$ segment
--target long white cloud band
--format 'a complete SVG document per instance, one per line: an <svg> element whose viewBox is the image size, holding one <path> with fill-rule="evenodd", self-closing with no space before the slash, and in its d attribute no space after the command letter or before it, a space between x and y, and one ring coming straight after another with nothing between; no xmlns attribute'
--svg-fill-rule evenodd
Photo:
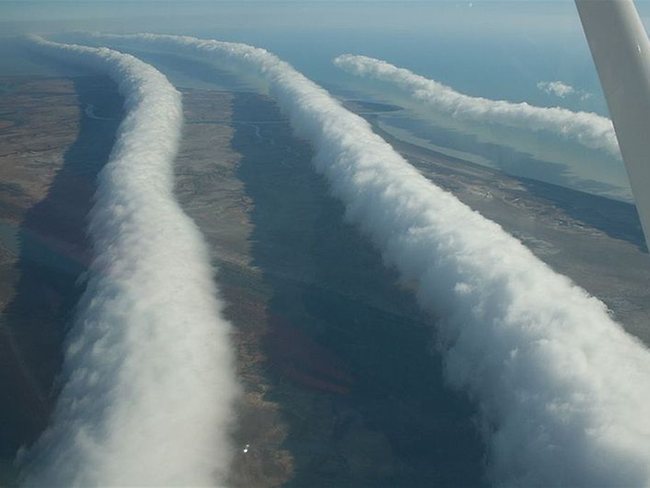
<svg viewBox="0 0 650 488"><path fill-rule="evenodd" d="M94 257L86 290L67 340L63 377L64 385L50 426L28 455L26 484L36 486L165 486L169 485L202 486L223 482L230 459L228 426L232 418L232 403L237 391L228 334L230 326L221 316L222 306L216 296L209 253L197 227L181 210L173 195L173 162L177 152L182 122L181 96L160 72L132 56L108 49L59 44L33 37L34 47L44 53L106 73L117 83L125 101L125 116L108 162L99 177L95 204L90 216L89 232L92 238Z"/></svg>
<svg viewBox="0 0 650 488"><path fill-rule="evenodd" d="M569 140L573 140L589 148L603 150L620 159L620 152L611 120L596 114L585 112L575 112L559 107L537 107L524 102L519 103L468 96L436 81L428 79L403 68L399 68L385 61L365 56L345 54L334 59L335 65L353 75L380 81L397 89L417 104L443 113L458 120L501 125L516 128L523 127L533 131L544 131Z"/></svg>
<svg viewBox="0 0 650 488"><path fill-rule="evenodd" d="M387 263L397 268L405 282L415 283L420 304L436 317L450 383L466 390L477 401L488 437L491 478L499 484L522 486L562 485L579 486L609 485L646 486L650 484L650 419L646 412L650 399L650 352L612 320L604 304L547 267L517 240L424 178L371 129L367 122L346 110L325 91L266 50L245 45L183 37L144 34L128 36L99 36L94 39L169 50L210 60L251 73L263 80L288 116L297 134L311 141L316 151L314 165L328 178L334 194L345 203L348 218L359 225L381 251ZM598 122L596 131L584 141L609 133L608 124ZM582 125L592 131L591 117Z"/></svg>

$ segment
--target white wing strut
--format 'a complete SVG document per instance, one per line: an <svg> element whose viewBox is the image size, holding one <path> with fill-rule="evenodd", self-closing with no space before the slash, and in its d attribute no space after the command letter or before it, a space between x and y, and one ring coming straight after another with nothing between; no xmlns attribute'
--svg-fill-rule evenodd
<svg viewBox="0 0 650 488"><path fill-rule="evenodd" d="M647 243L650 248L650 42L632 0L575 0L582 24L598 73L612 119Z"/></svg>

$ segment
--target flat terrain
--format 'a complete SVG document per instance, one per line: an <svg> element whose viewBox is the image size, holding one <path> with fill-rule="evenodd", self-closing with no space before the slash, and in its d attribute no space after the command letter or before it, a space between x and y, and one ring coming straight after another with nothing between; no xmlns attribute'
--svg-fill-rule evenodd
<svg viewBox="0 0 650 488"><path fill-rule="evenodd" d="M442 385L440 360L429 352L433 338L431 320L420 313L411 295L396 286L396 275L384 269L379 255L343 218L343 208L329 196L326 182L312 170L310 145L293 137L288 122L269 98L247 93L189 90L185 92L186 124L183 145L177 166L179 199L188 213L195 219L212 245L219 286L228 305L227 314L236 327L235 341L239 357L240 376L245 388L235 440L240 448L231 477L235 486L274 486L283 482L290 486L454 486L480 483L482 451L468 402Z"/></svg>
<svg viewBox="0 0 650 488"><path fill-rule="evenodd" d="M104 163L113 144L114 132L121 117L121 100L114 85L108 79L95 77L64 79L14 77L0 79L0 238L0 390L3 394L0 404L0 457L6 462L13 457L18 446L33 441L45 425L56 396L56 379L61 363L62 341L83 287L82 275L88 263L89 252L85 234L85 221L95 189L96 174ZM104 116L101 120L84 115L84 109L92 105Z"/></svg>
<svg viewBox="0 0 650 488"><path fill-rule="evenodd" d="M482 483L484 452L475 424L475 407L463 396L444 386L440 358L434 353L435 321L420 312L411 294L397 285L397 278L355 228L345 223L343 207L329 195L327 183L311 169L311 146L293 136L287 120L269 98L251 93L196 88L183 90L186 123L176 168L178 197L185 211L198 223L210 245L218 285L232 324L239 377L243 387L233 439L238 449L231 477L232 486L474 486ZM90 254L84 231L98 172L108 157L121 116L121 102L114 85L104 78L81 77L70 79L0 78L0 362L0 387L4 393L0 408L0 462L9 463L19 445L29 443L43 428L56 395L63 339L83 287L83 278ZM519 178L515 178L381 134L425 175L521 239L543 260L604 300L627 329L648 341L650 267L633 206ZM356 101L348 105L375 124L378 114L400 108ZM6 484L9 476L0 467L0 484Z"/></svg>
<svg viewBox="0 0 650 488"><path fill-rule="evenodd" d="M430 353L435 323L420 313L409 294L395 286L396 276L383 268L380 258L357 230L344 224L342 207L328 196L327 184L311 170L309 145L292 137L288 124L270 100L250 93L196 92L222 103L218 106L201 99L201 111L186 97L188 126L179 165L179 197L213 245L220 286L229 305L229 317L237 327L241 374L247 388L237 440L242 447L233 476L236 485L261 486L289 479L297 486L359 486L365 484L401 486L479 484L483 452L472 426L472 406L443 387L438 359ZM374 127L427 177L514 234L551 266L604 300L628 330L649 342L650 267L634 206L551 185L517 178L401 141ZM347 105L373 122L375 115L398 107L356 102ZM214 159L197 165L196 151L210 153Z"/></svg>
<svg viewBox="0 0 650 488"><path fill-rule="evenodd" d="M442 385L439 359L430 353L431 322L419 312L411 296L394 285L396 279L357 231L343 222L343 208L329 196L325 182L311 170L311 147L292 137L288 122L269 99L252 94L197 90L185 90L186 125L177 167L177 194L186 211L197 221L212 247L219 288L228 306L226 313L235 326L233 341L237 351L239 372L245 393L238 408L239 420L234 438L239 450L231 478L234 486L357 486L370 485L475 484L481 475L482 451L468 402ZM96 176L109 154L122 105L113 85L103 78L40 79L10 79L0 104L7 126L0 134L4 155L2 181L9 185L0 190L4 288L2 292L4 349L2 375L7 400L0 411L5 464L10 463L18 445L30 443L44 426L56 395L64 335L81 292L90 249L84 237L85 217L92 204Z"/></svg>

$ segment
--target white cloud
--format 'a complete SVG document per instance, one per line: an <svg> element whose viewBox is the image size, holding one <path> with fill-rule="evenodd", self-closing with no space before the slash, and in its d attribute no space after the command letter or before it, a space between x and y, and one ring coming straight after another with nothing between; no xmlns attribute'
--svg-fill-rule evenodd
<svg viewBox="0 0 650 488"><path fill-rule="evenodd" d="M387 264L396 268L405 282L415 283L420 304L435 317L449 383L468 392L479 407L488 446L490 475L495 484L513 486L647 486L650 482L650 420L646 412L650 399L650 352L612 320L604 304L546 266L512 236L424 178L372 130L368 122L346 110L324 90L269 52L246 45L191 38L142 34L125 37L103 37L99 39L199 56L261 78L289 118L297 134L311 141L316 152L314 165L328 180L335 196L345 202L347 219L359 225L381 252Z"/></svg>
<svg viewBox="0 0 650 488"><path fill-rule="evenodd" d="M558 80L559 81L540 81L537 85L538 89L550 95L556 96L560 98L565 98L568 96L576 96L583 101L591 97L591 94L582 90L578 90L568 84Z"/></svg>
<svg viewBox="0 0 650 488"><path fill-rule="evenodd" d="M31 486L200 486L218 484L226 474L231 454L228 436L233 400L237 392L228 335L231 326L221 317L222 305L217 301L208 250L197 227L182 211L173 196L173 161L177 152L182 122L181 96L160 73L134 57L108 49L59 44L33 38L34 48L66 61L87 65L114 78L125 100L125 115L107 165L100 174L95 204L90 216L89 231L93 241L94 257L88 286L79 306L75 323L67 338L63 376L64 385L50 426L26 456L25 483Z"/></svg>
<svg viewBox="0 0 650 488"><path fill-rule="evenodd" d="M567 96L575 93L575 89L572 86L560 81L542 81L537 84L537 88L546 93L554 95L558 97L563 98Z"/></svg>
<svg viewBox="0 0 650 488"><path fill-rule="evenodd" d="M415 74L410 71L370 57L346 54L337 57L333 62L339 67L352 74L387 83L401 91L418 106L424 105L445 113L455 119L493 124L500 124L507 127L523 127L533 131L545 131L569 140L573 140L589 148L603 150L620 159L620 154L615 133L610 120L597 114L585 112L575 112L559 107L546 108L533 106L525 102L519 103L468 96L440 83ZM553 88L547 87L559 96L565 96L573 92L571 87L560 82L553 82ZM589 96L585 92L579 96Z"/></svg>

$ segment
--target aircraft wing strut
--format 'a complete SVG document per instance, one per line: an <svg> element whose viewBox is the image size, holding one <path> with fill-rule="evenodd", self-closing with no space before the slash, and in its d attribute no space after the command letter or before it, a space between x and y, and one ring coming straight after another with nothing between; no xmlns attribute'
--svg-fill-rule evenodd
<svg viewBox="0 0 650 488"><path fill-rule="evenodd" d="M632 0L575 0L582 24L600 79L628 175L647 244L650 248L650 42Z"/></svg>

